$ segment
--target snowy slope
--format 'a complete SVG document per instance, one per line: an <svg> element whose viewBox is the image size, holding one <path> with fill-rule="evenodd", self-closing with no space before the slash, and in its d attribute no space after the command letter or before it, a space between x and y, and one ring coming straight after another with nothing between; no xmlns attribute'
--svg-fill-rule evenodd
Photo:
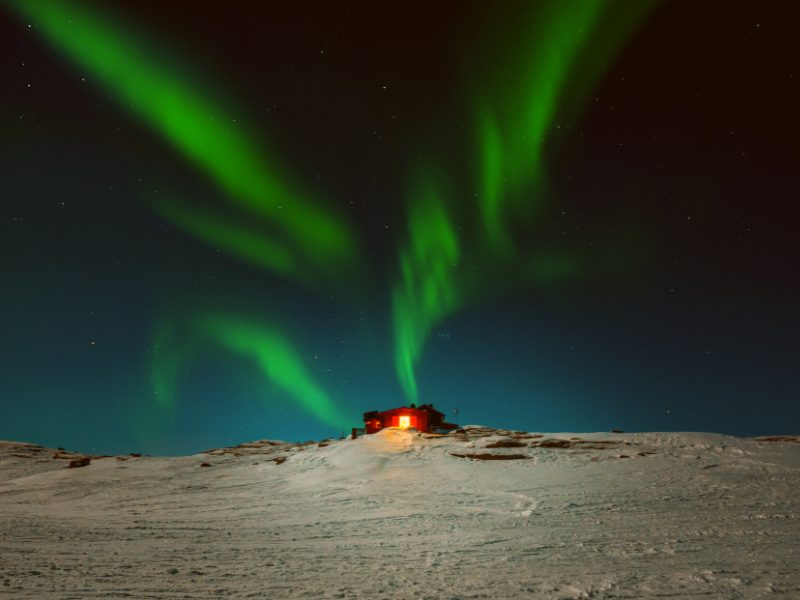
<svg viewBox="0 0 800 600"><path fill-rule="evenodd" d="M763 440L695 433L593 434L533 434L469 427L442 437L392 429L358 439L298 445L265 441L179 458L121 457L93 458L89 467L64 468L76 456L31 445L0 442L0 598L391 598L800 598L800 438Z"/></svg>

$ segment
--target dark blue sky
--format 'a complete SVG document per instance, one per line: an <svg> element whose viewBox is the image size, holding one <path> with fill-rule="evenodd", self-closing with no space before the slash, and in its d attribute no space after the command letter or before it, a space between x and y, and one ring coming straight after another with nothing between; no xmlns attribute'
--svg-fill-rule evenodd
<svg viewBox="0 0 800 600"><path fill-rule="evenodd" d="M218 4L119 2L120 12L144 24L211 78L226 82L224 92L268 122L299 170L343 204L352 197L372 262L373 292L358 303L317 294L200 243L159 217L143 201L164 186L200 193L206 183L181 158L121 108L107 91L82 81L77 71L12 14L0 13L0 42L4 92L0 100L2 193L0 221L0 437L97 452L186 453L257 438L315 439L347 433L365 410L390 408L406 401L394 372L388 286L376 275L395 268L395 232L404 228L399 151L428 127L452 129L454 149L462 145L455 77L463 57L476 52L466 33L480 28L479 7L447 3L422 18L423 4L394 9L391 18L366 10L339 11L327 6L269 9L233 2L219 15ZM800 421L800 313L797 144L800 83L791 2L770 4L666 2L636 31L567 133L557 132L549 161L552 201L530 235L581 249L587 265L580 277L542 289L505 280L501 293L466 307L435 326L418 367L420 398L446 412L450 421L542 431L643 430L704 430L742 435L798 433ZM204 352L181 376L175 413L167 415L155 405L149 372L155 322L199 307L277 319L287 328L314 378L342 410L339 428L317 421L248 362L220 350ZM317 46L336 56L334 63L313 62Z"/></svg>

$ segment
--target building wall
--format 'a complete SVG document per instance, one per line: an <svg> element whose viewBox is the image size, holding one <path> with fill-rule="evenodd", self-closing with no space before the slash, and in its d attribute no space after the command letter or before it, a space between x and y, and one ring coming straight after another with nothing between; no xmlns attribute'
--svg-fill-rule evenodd
<svg viewBox="0 0 800 600"><path fill-rule="evenodd" d="M428 431L428 412L407 408L399 408L393 409L379 413L378 416L382 423L382 428L389 427L400 427L400 416L410 416L410 426L420 431ZM379 430L368 422L366 425L367 433L373 433Z"/></svg>

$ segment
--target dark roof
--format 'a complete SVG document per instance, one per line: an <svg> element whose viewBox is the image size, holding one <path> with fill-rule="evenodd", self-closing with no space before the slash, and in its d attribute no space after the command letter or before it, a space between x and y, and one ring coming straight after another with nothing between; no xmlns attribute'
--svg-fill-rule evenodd
<svg viewBox="0 0 800 600"><path fill-rule="evenodd" d="M363 413L364 422L375 418L382 414L400 410L407 410L424 411L430 413L434 413L442 419L445 415L444 413L435 409L432 404L425 404L417 406L404 406L378 411L374 410Z"/></svg>
<svg viewBox="0 0 800 600"><path fill-rule="evenodd" d="M424 404L417 407L420 410L426 410L426 411L435 413L443 417L446 416L442 412L435 409L432 404Z"/></svg>

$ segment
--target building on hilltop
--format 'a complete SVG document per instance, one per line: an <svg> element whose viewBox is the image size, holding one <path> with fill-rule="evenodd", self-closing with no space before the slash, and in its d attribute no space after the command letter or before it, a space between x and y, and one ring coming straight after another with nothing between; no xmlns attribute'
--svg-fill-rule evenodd
<svg viewBox="0 0 800 600"><path fill-rule="evenodd" d="M375 411L365 412L363 416L365 425L364 430L367 434L375 433L387 427L412 428L422 432L437 432L441 430L448 431L457 428L456 424L448 423L444 421L445 414L435 409L432 404L423 404L418 407L412 404L410 406L390 409L383 411Z"/></svg>

